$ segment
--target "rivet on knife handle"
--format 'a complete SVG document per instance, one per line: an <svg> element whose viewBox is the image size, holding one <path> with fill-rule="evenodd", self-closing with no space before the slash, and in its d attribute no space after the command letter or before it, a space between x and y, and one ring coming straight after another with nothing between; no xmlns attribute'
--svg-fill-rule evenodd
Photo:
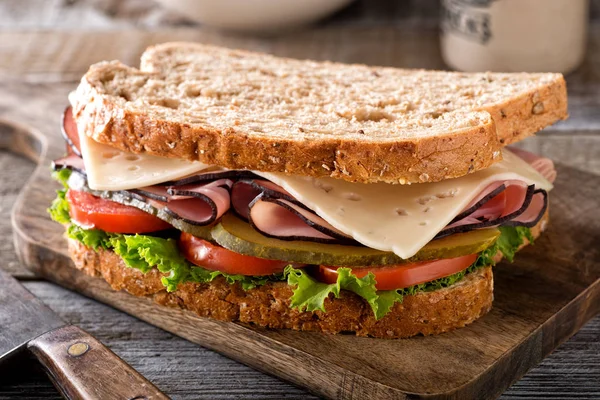
<svg viewBox="0 0 600 400"><path fill-rule="evenodd" d="M157 388L115 354L86 332L74 326L66 326L46 333L28 343L28 348L48 370L51 378L66 398L87 400L98 399L121 399L126 400L135 399L160 400L169 398Z"/></svg>

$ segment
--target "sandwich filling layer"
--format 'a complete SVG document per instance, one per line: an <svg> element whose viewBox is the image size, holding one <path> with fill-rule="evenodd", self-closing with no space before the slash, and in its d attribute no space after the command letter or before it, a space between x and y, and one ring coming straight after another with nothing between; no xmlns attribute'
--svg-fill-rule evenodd
<svg viewBox="0 0 600 400"><path fill-rule="evenodd" d="M64 130L71 151L67 157L55 161L55 177L65 185L50 210L54 219L67 225L68 236L92 248L111 250L123 258L126 265L144 272L156 268L164 274L163 283L170 292L183 282L209 282L219 276L248 290L272 280L283 280L295 288L290 305L311 311L324 308L324 300L332 294L338 298L341 290L349 290L364 298L379 319L407 294L450 286L475 269L494 264L493 258L499 250L509 261L525 239L532 240L529 228L537 224L547 210L549 189L556 174L551 161L526 152L505 150L502 161L487 169L462 177L436 183L405 185L351 183L337 179L300 177L254 171L229 170L199 163L124 153L79 134L67 111Z"/></svg>

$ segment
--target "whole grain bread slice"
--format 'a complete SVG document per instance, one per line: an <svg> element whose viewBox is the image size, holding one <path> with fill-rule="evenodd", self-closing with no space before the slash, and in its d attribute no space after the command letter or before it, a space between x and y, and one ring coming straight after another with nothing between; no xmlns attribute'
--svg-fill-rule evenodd
<svg viewBox="0 0 600 400"><path fill-rule="evenodd" d="M220 277L209 283L183 283L173 292L167 292L161 282L162 274L155 268L145 274L136 269L127 267L120 256L109 250L89 248L74 239L69 239L69 252L76 268L87 274L104 279L115 290L123 290L133 295L152 298L158 304L190 310L201 316L220 320L254 324L258 326L330 333L353 332L357 335L384 338L404 338L420 334L425 335L437 334L466 326L485 314L491 309L493 298L493 276L491 267L484 267L467 275L460 281L449 287L430 292L422 292L406 296L402 303L396 303L388 314L380 320L375 319L371 309L361 297L344 290L339 298L329 297L324 304L327 311L302 312L289 307L292 289L286 282L270 282L262 286L245 291L238 283L231 285ZM531 232L534 238L538 238L547 225L549 217L547 213ZM499 251L495 258L496 262L501 261L502 255ZM521 247L528 245L527 240Z"/></svg>
<svg viewBox="0 0 600 400"><path fill-rule="evenodd" d="M567 116L566 84L561 74L536 74L464 73L400 69L280 58L269 55L189 43L169 43L149 48L143 55L140 71L114 61L93 64L70 99L79 128L94 139L126 151L201 161L230 168L281 172L310 176L329 176L355 182L377 182L400 183L431 182L460 176L489 166L500 159L500 146L520 140Z"/></svg>
<svg viewBox="0 0 600 400"><path fill-rule="evenodd" d="M73 239L69 239L69 251L76 267L89 275L100 277L110 284L113 290L123 290L133 295L148 297L160 305L187 309L201 316L226 321L249 323L263 327L309 331L319 331L327 333L354 332L358 335L385 338L403 338L421 334L425 335L438 334L467 325L486 313L491 309L493 297L493 277L491 267L486 267L467 275L464 279L450 287L431 292L423 292L405 297L402 304L396 303L391 312L379 320L375 320L371 308L358 296L351 292L343 291L340 298L330 298L325 301L326 311L303 312L288 307L293 293L291 286L284 282L271 282L245 292L239 284L230 285L220 276L210 283L200 284L192 282L181 284L175 292L167 292L161 282L162 275L156 268L144 274L136 269L126 267L121 257L111 251L102 249L94 250Z"/></svg>

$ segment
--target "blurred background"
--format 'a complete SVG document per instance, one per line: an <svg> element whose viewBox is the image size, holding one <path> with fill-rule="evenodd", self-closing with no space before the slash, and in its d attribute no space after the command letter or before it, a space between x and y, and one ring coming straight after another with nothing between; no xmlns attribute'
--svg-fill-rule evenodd
<svg viewBox="0 0 600 400"><path fill-rule="evenodd" d="M60 143L58 120L67 102L66 96L93 62L116 59L133 66L139 65L139 56L148 45L168 41L193 41L261 51L283 56L412 68L513 71L561 71L567 73L570 119L557 124L518 145L569 166L600 175L600 0L160 0L0 0L0 119L15 121L39 131L52 132ZM11 152L0 127L0 251L3 268L27 283L27 287L66 319L89 331L160 387L178 398L308 399L306 392L193 344L94 301L39 280L21 266L14 253L9 213L24 183L35 167L32 161ZM600 316L595 319L506 392L502 398L600 398ZM0 373L0 399L40 399L61 398L36 363L25 362Z"/></svg>
<svg viewBox="0 0 600 400"><path fill-rule="evenodd" d="M169 41L194 41L266 52L282 56L412 68L509 71L557 71L567 73L571 119L547 129L551 132L586 131L577 141L588 141L585 154L562 151L573 146L572 134L542 142L532 139L522 145L568 164L600 173L600 151L588 132L600 128L600 0L218 0L0 0L0 81L41 83L76 82L92 63L102 60L118 59L129 65L139 66L139 55L151 44Z"/></svg>
<svg viewBox="0 0 600 400"><path fill-rule="evenodd" d="M518 70L570 72L580 66L584 53L598 54L597 40L587 41L589 30L597 32L599 28L592 23L588 30L588 20L600 20L600 0L219 0L0 0L0 31L4 33L0 41L1 51L7 56L0 60L0 71L5 74L25 75L33 79L36 74L50 78L52 72L60 73L62 79L78 75L94 60L117 58L136 65L138 56L148 44L168 40L192 40L265 51L280 55L406 67L441 68L448 66L464 70ZM550 59L561 58L563 63ZM59 31L49 36L48 31ZM529 64L518 61L530 60Z"/></svg>

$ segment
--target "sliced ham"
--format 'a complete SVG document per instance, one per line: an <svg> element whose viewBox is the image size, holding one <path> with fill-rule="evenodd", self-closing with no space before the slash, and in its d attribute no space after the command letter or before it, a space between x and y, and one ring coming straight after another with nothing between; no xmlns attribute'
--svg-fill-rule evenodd
<svg viewBox="0 0 600 400"><path fill-rule="evenodd" d="M73 117L72 108L71 106L68 106L63 113L62 120L62 126L61 132L64 139L67 144L67 150L68 154L73 154L77 156L81 157L80 144L80 140L79 135L77 130L77 126Z"/></svg>
<svg viewBox="0 0 600 400"><path fill-rule="evenodd" d="M509 180L496 182L490 185L480 193L478 201L469 206L455 218L445 229L452 229L464 225L478 224L484 221L490 221L508 217L515 217L523 207L523 205L528 205L528 190L530 198L533 193L533 188L529 188L525 182L521 181Z"/></svg>
<svg viewBox="0 0 600 400"><path fill-rule="evenodd" d="M543 216L548 206L547 193L543 190L535 190L533 186L527 187L526 182L512 180L494 182L476 196L468 206L444 229L436 237L440 237L455 233L501 225L522 226L533 227ZM512 152L527 162L543 176L552 183L556 177L556 171L551 160L517 148L510 148Z"/></svg>
<svg viewBox="0 0 600 400"><path fill-rule="evenodd" d="M524 194L519 186L513 184L489 200L489 201L481 207L495 210L489 213L483 213L478 210L471 215L450 224L435 237L438 238L457 233L466 232L477 229L494 227L503 225L522 226L530 226L531 220L539 221L543 215L547 207L546 192L542 190L538 191L544 193L544 197L540 197L541 201L533 201L536 192L533 185L527 187ZM514 188L511 192L510 187ZM521 202L517 201L522 198Z"/></svg>
<svg viewBox="0 0 600 400"><path fill-rule="evenodd" d="M218 179L211 182L195 183L179 186L156 185L135 190L133 192L146 198L149 203L156 208L163 209L170 214L184 220L190 224L201 225L211 224L218 219L229 210L230 204L230 189L234 182L229 179Z"/></svg>
<svg viewBox="0 0 600 400"><path fill-rule="evenodd" d="M172 201L165 205L165 211L173 216L181 219L193 225L208 225L216 221L219 212L214 202L209 198L188 198L184 199Z"/></svg>
<svg viewBox="0 0 600 400"><path fill-rule="evenodd" d="M331 225L297 200L281 187L269 181L262 179L253 179L249 180L242 180L235 183L232 189L232 204L236 214L247 221L257 230L267 236L287 240L305 240L321 242L333 242L337 243L348 242L355 243L351 238Z"/></svg>
<svg viewBox="0 0 600 400"><path fill-rule="evenodd" d="M172 187L182 186L197 183L209 182L221 179L227 179L236 180L248 178L254 178L257 176L250 171L240 170L229 170L221 168L216 168L193 174L175 181L166 182L161 185Z"/></svg>
<svg viewBox="0 0 600 400"><path fill-rule="evenodd" d="M170 187L167 191L171 197L168 203L168 208L173 211L172 204L187 200L191 198L201 199L208 203L212 203L211 207L216 213L213 217L213 221L220 218L225 212L229 210L231 202L230 197L230 190L234 182L229 179L220 179L209 183L195 184L191 184L175 187Z"/></svg>
<svg viewBox="0 0 600 400"><path fill-rule="evenodd" d="M505 225L532 227L536 225L541 219L545 213L548 205L547 192L543 190L539 189L534 191L530 205L525 212L524 212L517 217L507 222Z"/></svg>
<svg viewBox="0 0 600 400"><path fill-rule="evenodd" d="M249 207L249 222L255 229L267 236L287 240L305 240L316 241L326 243L357 243L351 238L335 228L323 219L311 211L291 201L280 198L271 198L262 193L253 200Z"/></svg>
<svg viewBox="0 0 600 400"><path fill-rule="evenodd" d="M85 175L85 167L82 158L74 154L70 154L70 155L57 159L52 162L52 167L54 170L63 169L68 169L75 170Z"/></svg>
<svg viewBox="0 0 600 400"><path fill-rule="evenodd" d="M237 215L247 221L249 220L250 206L253 200L263 193L265 197L279 199L283 198L301 205L303 207L297 200L281 187L267 180L261 179L243 179L234 183L232 190L232 206Z"/></svg>
<svg viewBox="0 0 600 400"><path fill-rule="evenodd" d="M247 181L246 180L235 182L232 188L231 195L231 207L238 216L246 221L249 220L250 205L254 199L258 197L262 193L261 188L252 181Z"/></svg>
<svg viewBox="0 0 600 400"><path fill-rule="evenodd" d="M519 148L510 146L509 150L518 156L529 164L541 174L545 178L552 183L555 181L557 174L553 161L550 158L542 157L530 152Z"/></svg>
<svg viewBox="0 0 600 400"><path fill-rule="evenodd" d="M276 184L261 178L249 171L215 169L186 177L176 181L129 191L150 204L192 224L205 225L215 222L231 208L240 216L265 235L285 240L305 240L332 243L356 243L352 238L335 228ZM540 220L547 208L547 192L527 186L526 182L515 180L494 182L475 196L468 206L451 221L436 237L483 228L501 225L524 226L533 226ZM85 174L85 168L82 158L78 154L77 128L69 107L63 117L63 134L72 150L70 155L54 161L54 169L69 168ZM511 148L512 152L526 161L542 175L552 183L556 177L556 171L551 160L517 148Z"/></svg>
<svg viewBox="0 0 600 400"><path fill-rule="evenodd" d="M291 210L280 205L276 199L263 199L262 194L254 200L249 213L249 221L254 228L266 236L287 240L305 240L316 241L325 243L336 242L336 239L316 229Z"/></svg>
<svg viewBox="0 0 600 400"><path fill-rule="evenodd" d="M169 195L167 191L167 187L160 185L151 186L145 187L139 189L131 190L131 192L135 193L147 198L161 202L166 203L169 199Z"/></svg>

